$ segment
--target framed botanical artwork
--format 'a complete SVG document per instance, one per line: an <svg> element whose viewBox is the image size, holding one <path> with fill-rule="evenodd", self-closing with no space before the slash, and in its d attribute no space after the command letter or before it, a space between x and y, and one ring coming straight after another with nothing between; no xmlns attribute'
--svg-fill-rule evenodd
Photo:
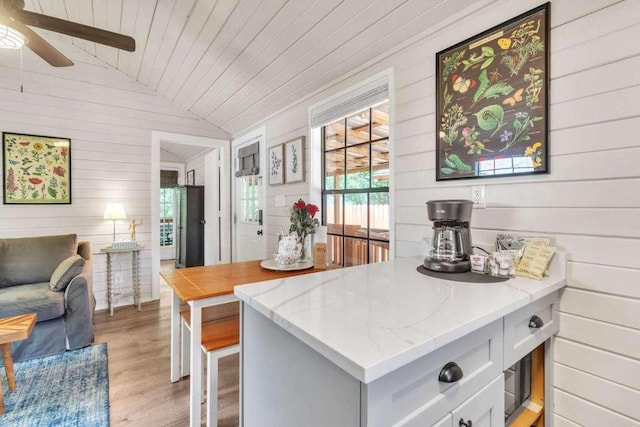
<svg viewBox="0 0 640 427"><path fill-rule="evenodd" d="M549 173L548 154L549 20L550 3L546 3L436 54L436 180L443 180L542 173Z"/></svg>
<svg viewBox="0 0 640 427"><path fill-rule="evenodd" d="M283 144L279 144L269 148L268 153L268 159L269 181L268 181L270 185L280 185L284 184L284 148Z"/></svg>
<svg viewBox="0 0 640 427"><path fill-rule="evenodd" d="M305 153L305 148L304 144L305 140L304 136L303 136L284 143L285 149L285 179L286 183L290 183L303 182L305 179L305 161L304 157Z"/></svg>
<svg viewBox="0 0 640 427"><path fill-rule="evenodd" d="M195 185L195 170L192 169L192 170L187 171L186 176L186 185Z"/></svg>
<svg viewBox="0 0 640 427"><path fill-rule="evenodd" d="M31 135L3 132L3 204L71 204L71 154L70 139L44 136Z"/></svg>

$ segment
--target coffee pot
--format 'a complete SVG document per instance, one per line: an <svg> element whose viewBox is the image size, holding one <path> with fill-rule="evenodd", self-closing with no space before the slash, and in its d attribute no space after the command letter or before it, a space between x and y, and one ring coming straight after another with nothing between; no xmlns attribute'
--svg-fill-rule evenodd
<svg viewBox="0 0 640 427"><path fill-rule="evenodd" d="M470 270L470 264L469 257L472 253L472 244L470 230L470 224L473 202L469 200L436 200L427 202L428 219L433 222L433 234L431 248L428 255L424 260L423 264L426 269L444 272L465 272Z"/></svg>

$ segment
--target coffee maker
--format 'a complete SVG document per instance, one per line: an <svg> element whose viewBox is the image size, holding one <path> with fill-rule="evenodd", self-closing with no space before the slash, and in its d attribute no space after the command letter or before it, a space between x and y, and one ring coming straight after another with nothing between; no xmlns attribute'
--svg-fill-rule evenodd
<svg viewBox="0 0 640 427"><path fill-rule="evenodd" d="M423 266L427 269L435 271L456 273L470 271L469 257L472 253L472 244L470 230L470 224L473 202L469 200L435 200L427 202L428 219L433 222L433 235L431 248L428 256L424 259Z"/></svg>

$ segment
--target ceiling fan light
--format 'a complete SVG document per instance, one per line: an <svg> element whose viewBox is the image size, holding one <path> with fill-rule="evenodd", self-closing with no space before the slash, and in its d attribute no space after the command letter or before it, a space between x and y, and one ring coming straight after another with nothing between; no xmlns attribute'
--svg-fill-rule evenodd
<svg viewBox="0 0 640 427"><path fill-rule="evenodd" d="M25 39L22 34L4 25L0 24L0 48L7 49L19 49L23 47L25 43Z"/></svg>

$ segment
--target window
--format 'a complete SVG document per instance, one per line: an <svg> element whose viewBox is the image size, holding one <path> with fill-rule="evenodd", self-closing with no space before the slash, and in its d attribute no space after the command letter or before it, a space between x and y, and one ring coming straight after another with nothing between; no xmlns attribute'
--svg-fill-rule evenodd
<svg viewBox="0 0 640 427"><path fill-rule="evenodd" d="M259 184L258 180L260 179L258 175L249 175L247 176L242 176L240 186L241 184L240 203L240 220L243 222L248 223L261 224L259 198Z"/></svg>
<svg viewBox="0 0 640 427"><path fill-rule="evenodd" d="M173 246L173 239L174 233L173 229L174 215L174 195L175 193L174 188L160 188L160 246Z"/></svg>
<svg viewBox="0 0 640 427"><path fill-rule="evenodd" d="M386 261L389 255L389 178L389 101L385 102L339 120L322 127L323 153L323 178L322 189L323 211L323 223L327 225L328 235L328 256L331 264L347 266Z"/></svg>

